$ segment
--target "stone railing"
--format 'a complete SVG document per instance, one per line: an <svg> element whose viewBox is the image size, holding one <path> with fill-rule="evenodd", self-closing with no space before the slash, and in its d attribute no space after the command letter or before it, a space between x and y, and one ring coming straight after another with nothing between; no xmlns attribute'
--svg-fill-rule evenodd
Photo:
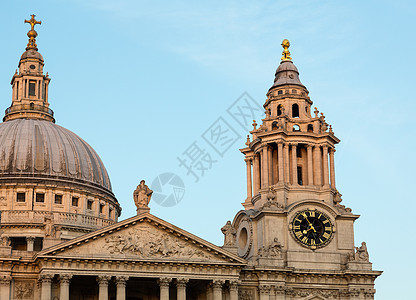
<svg viewBox="0 0 416 300"><path fill-rule="evenodd" d="M0 224L43 224L46 216L53 216L53 223L57 225L66 225L80 227L95 228L99 228L114 224L114 221L93 216L87 215L78 214L62 212L56 212L36 211L14 210L12 211L1 211L0 220Z"/></svg>
<svg viewBox="0 0 416 300"><path fill-rule="evenodd" d="M12 106L11 106L5 110L5 115L9 114L13 112L24 111L31 111L44 112L53 116L54 114L53 110L45 106L34 104L16 104Z"/></svg>

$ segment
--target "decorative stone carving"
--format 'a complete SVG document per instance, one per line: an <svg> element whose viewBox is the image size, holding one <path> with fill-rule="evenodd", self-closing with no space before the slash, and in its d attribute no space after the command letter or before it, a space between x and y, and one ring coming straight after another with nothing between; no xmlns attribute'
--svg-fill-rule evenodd
<svg viewBox="0 0 416 300"><path fill-rule="evenodd" d="M39 277L39 282L44 283L51 283L54 276L53 274L43 273L45 274L40 274Z"/></svg>
<svg viewBox="0 0 416 300"><path fill-rule="evenodd" d="M239 290L238 297L239 300L253 300L254 298L254 294L252 290Z"/></svg>
<svg viewBox="0 0 416 300"><path fill-rule="evenodd" d="M349 208L345 206L340 204L342 201L342 194L337 190L335 193L333 200L334 205L339 212L342 213L347 214L351 214L352 212L351 208Z"/></svg>
<svg viewBox="0 0 416 300"><path fill-rule="evenodd" d="M375 291L376 293L375 289L366 289L368 290L364 290L364 297L368 299L374 299Z"/></svg>
<svg viewBox="0 0 416 300"><path fill-rule="evenodd" d="M112 236L105 238L104 248L108 249L111 254L133 255L135 256L149 258L200 258L209 259L213 257L213 256L194 246L189 245L182 240L178 238L157 230L153 227L146 227L148 228L135 229L131 230L126 233Z"/></svg>
<svg viewBox="0 0 416 300"><path fill-rule="evenodd" d="M164 278L159 278L157 281L160 287L169 287L170 283L172 280L172 278L162 277Z"/></svg>
<svg viewBox="0 0 416 300"><path fill-rule="evenodd" d="M11 244L11 242L8 236L1 236L0 239L0 245L3 247L9 247Z"/></svg>
<svg viewBox="0 0 416 300"><path fill-rule="evenodd" d="M136 188L136 189L133 194L134 201L137 208L137 212L140 213L148 210L148 205L150 201L153 191L146 185L144 180L141 180L139 185Z"/></svg>
<svg viewBox="0 0 416 300"><path fill-rule="evenodd" d="M17 299L30 299L33 297L34 289L34 283L32 282L15 282L14 287L14 298Z"/></svg>
<svg viewBox="0 0 416 300"><path fill-rule="evenodd" d="M177 278L176 283L177 288L186 288L186 286L189 281L189 279L187 278Z"/></svg>
<svg viewBox="0 0 416 300"><path fill-rule="evenodd" d="M111 281L111 276L107 275L98 275L96 279L100 287L101 286L108 286L110 279Z"/></svg>
<svg viewBox="0 0 416 300"><path fill-rule="evenodd" d="M6 286L10 285L10 283L12 279L12 277L8 275L1 275L0 278L0 285L8 285Z"/></svg>
<svg viewBox="0 0 416 300"><path fill-rule="evenodd" d="M59 277L60 282L61 286L63 284L69 285L72 278L73 277L72 274L60 274Z"/></svg>
<svg viewBox="0 0 416 300"><path fill-rule="evenodd" d="M369 262L369 255L367 249L366 243L364 242L362 242L360 247L355 247L355 251L354 252L349 258L350 261Z"/></svg>
<svg viewBox="0 0 416 300"><path fill-rule="evenodd" d="M269 189L269 191L267 195L267 202L263 205L262 209L266 209L270 210L281 211L284 209L284 206L276 201L276 196L274 192L274 188L270 186Z"/></svg>
<svg viewBox="0 0 416 300"><path fill-rule="evenodd" d="M275 237L272 243L268 246L267 247L263 246L259 249L258 255L261 257L266 257L271 258L269 257L276 258L281 258L282 256L282 246L281 244L276 237Z"/></svg>
<svg viewBox="0 0 416 300"><path fill-rule="evenodd" d="M224 235L224 246L235 246L236 238L236 229L232 226L231 221L227 221L225 225L221 228L221 230Z"/></svg>
<svg viewBox="0 0 416 300"><path fill-rule="evenodd" d="M293 296L302 297L306 297L311 295L314 296L320 296L326 299L338 299L339 297L339 292L338 290L320 289L293 289L291 295Z"/></svg>
<svg viewBox="0 0 416 300"><path fill-rule="evenodd" d="M259 289L260 294L267 295L271 294L270 293L271 286L269 285L259 285L258 289Z"/></svg>
<svg viewBox="0 0 416 300"><path fill-rule="evenodd" d="M117 287L125 286L123 287L125 287L127 282L129 278L128 276L116 276L115 280L116 282Z"/></svg>

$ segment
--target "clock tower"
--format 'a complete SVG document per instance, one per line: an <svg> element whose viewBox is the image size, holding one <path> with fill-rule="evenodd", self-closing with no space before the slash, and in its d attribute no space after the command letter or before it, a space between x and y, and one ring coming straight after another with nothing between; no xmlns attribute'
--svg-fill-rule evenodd
<svg viewBox="0 0 416 300"><path fill-rule="evenodd" d="M267 93L267 98L264 104L265 116L260 125L253 121L253 129L247 138L246 147L240 150L244 155L247 168L247 197L243 203L244 209L235 216L232 224L236 231L236 248L239 256L250 262L242 277L242 293L250 291L250 286L257 285L260 291L258 295L263 300L265 296L277 299L363 299L374 298L374 281L382 272L373 271L365 242L359 247L354 246L354 222L359 216L353 213L351 209L341 204L341 195L336 188L334 159L335 147L340 141L335 135L331 126L326 122L324 114L314 108L307 89L300 80L298 70L293 63L289 49L290 43L286 39L281 43L284 49L280 64L276 71L274 83Z"/></svg>

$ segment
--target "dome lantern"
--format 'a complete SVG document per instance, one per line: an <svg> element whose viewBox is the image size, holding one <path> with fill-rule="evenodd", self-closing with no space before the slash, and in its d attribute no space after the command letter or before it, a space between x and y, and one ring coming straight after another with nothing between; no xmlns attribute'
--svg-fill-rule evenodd
<svg viewBox="0 0 416 300"><path fill-rule="evenodd" d="M22 55L19 62L18 69L13 76L11 83L13 92L12 95L12 103L10 107L6 109L3 121L7 121L20 118L33 119L40 119L55 122L53 111L49 108L48 95L48 88L50 81L48 74L44 75L43 72L44 60L42 56L38 51L36 41L37 33L34 29L34 26L42 22L35 20L35 15L32 15L30 20L24 20L31 25L31 30L27 33L29 40L25 51Z"/></svg>

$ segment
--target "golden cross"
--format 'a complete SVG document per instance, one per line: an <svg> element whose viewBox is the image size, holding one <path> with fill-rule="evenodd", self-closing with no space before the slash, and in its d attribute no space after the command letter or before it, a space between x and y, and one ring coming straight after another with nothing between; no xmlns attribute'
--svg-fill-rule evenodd
<svg viewBox="0 0 416 300"><path fill-rule="evenodd" d="M30 20L25 20L24 23L29 23L31 26L31 30L34 30L34 26L37 24L41 24L41 21L36 21L35 19L35 15L33 14L32 13L31 18Z"/></svg>

